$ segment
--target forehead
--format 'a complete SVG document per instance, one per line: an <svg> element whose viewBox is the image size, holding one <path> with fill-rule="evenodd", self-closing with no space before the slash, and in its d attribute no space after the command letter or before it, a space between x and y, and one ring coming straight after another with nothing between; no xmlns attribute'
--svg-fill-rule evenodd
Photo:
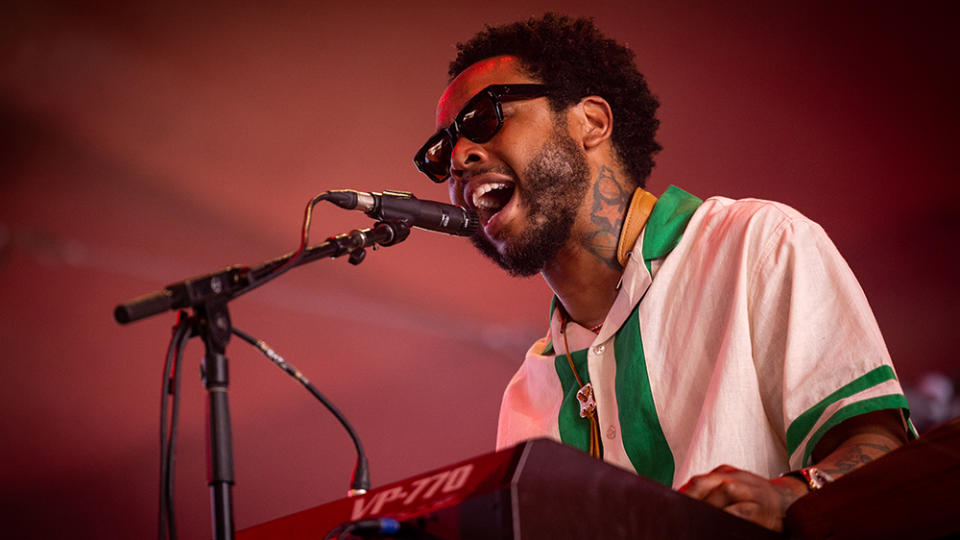
<svg viewBox="0 0 960 540"><path fill-rule="evenodd" d="M494 84L514 84L540 82L525 73L519 59L514 56L499 56L480 61L470 66L453 80L442 95L436 109L436 128L449 125L457 114L469 100L487 86Z"/></svg>

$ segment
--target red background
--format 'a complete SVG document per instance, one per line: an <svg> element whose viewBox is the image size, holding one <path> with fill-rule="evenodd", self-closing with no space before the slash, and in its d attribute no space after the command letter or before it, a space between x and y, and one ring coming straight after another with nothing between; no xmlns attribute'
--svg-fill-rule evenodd
<svg viewBox="0 0 960 540"><path fill-rule="evenodd" d="M672 183L701 196L762 197L788 203L824 225L862 282L902 379L908 384L932 369L958 378L957 217L957 61L954 18L926 3L910 8L873 2L835 3L699 2L488 2L465 6L447 2L358 1L90 4L83 8L47 2L7 2L0 12L0 376L3 535L40 537L143 538L155 534L160 376L172 313L123 327L112 321L113 305L178 280L233 264L255 264L295 248L304 202L323 189L410 190L422 198L446 200L445 188L430 184L412 167L411 156L433 129L433 112L455 44L487 24L506 22L552 9L594 17L607 34L630 45L661 104L663 150L648 187L657 195ZM234 325L267 341L302 371L353 420L368 449L375 486L491 450L500 394L528 344L543 332L550 293L539 279L513 280L476 254L467 241L416 231L405 244L373 253L357 268L342 260L315 262L231 304ZM341 497L354 459L343 431L307 393L237 339L229 348L236 463L236 523L244 527ZM203 346L191 343L184 374L176 489L181 535L186 539L209 537L204 448L204 392L197 373ZM319 206L313 226L314 240L371 224L362 214Z"/></svg>

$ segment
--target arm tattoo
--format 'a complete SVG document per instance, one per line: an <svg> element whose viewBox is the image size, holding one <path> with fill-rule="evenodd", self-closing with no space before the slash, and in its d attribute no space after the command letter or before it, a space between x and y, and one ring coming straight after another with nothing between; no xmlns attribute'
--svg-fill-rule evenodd
<svg viewBox="0 0 960 540"><path fill-rule="evenodd" d="M593 189L593 204L590 217L592 223L596 226L594 231L583 236L581 240L582 245L591 253L610 267L619 270L619 265L616 260L616 250L623 221L628 204L630 195L616 180L614 171L605 166L601 165L598 177Z"/></svg>
<svg viewBox="0 0 960 540"><path fill-rule="evenodd" d="M832 475L842 476L870 462L891 450L889 446L880 444L866 443L858 443L846 448L833 462L831 468L821 468L825 472ZM873 451L866 452L865 453L864 449Z"/></svg>

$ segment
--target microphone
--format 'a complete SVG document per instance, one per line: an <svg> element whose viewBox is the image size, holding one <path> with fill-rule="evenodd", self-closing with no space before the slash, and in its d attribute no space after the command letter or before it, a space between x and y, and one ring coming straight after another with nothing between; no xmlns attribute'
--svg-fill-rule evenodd
<svg viewBox="0 0 960 540"><path fill-rule="evenodd" d="M369 193L352 190L332 190L327 192L329 201L344 209L355 209L365 212L368 216L380 220L392 220L401 221L412 227L459 236L471 236L478 230L480 223L478 215L472 211L461 207L433 201L417 199L412 193L386 190L382 193Z"/></svg>

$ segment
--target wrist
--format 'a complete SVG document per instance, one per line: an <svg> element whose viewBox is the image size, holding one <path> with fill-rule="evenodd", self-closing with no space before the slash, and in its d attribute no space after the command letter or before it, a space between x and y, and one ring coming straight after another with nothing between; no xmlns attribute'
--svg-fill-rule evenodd
<svg viewBox="0 0 960 540"><path fill-rule="evenodd" d="M770 479L770 481L777 489L781 498L781 505L784 512L791 504L809 492L809 487L802 481L792 476L782 476Z"/></svg>
<svg viewBox="0 0 960 540"><path fill-rule="evenodd" d="M780 479L792 479L804 486L804 493L819 490L835 479L829 474L816 467L811 466L796 470L787 472L780 475Z"/></svg>

